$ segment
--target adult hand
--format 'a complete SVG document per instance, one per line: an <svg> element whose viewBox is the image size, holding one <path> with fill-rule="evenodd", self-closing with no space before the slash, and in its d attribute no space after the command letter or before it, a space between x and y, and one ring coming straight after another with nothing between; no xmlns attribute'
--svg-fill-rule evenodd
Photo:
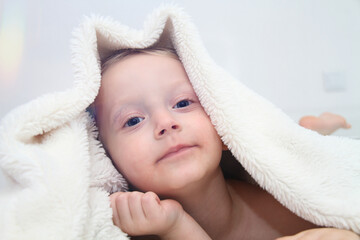
<svg viewBox="0 0 360 240"><path fill-rule="evenodd" d="M292 236L288 236L279 238L276 240L360 240L360 237L351 231L332 228L315 228L317 229L312 229L304 231Z"/></svg>

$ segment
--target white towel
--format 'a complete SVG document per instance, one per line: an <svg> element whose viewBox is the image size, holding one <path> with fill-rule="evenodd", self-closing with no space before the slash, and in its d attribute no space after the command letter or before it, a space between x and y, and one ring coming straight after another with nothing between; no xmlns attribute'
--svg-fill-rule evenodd
<svg viewBox="0 0 360 240"><path fill-rule="evenodd" d="M178 54L200 101L222 139L235 157L260 186L267 190L280 202L296 214L316 224L347 229L360 233L360 141L351 139L332 136L323 136L299 126L279 109L232 77L212 60L205 49L195 28L186 14L176 7L161 7L149 16L142 30L135 30L110 19L96 16L86 18L75 32L72 57L75 70L76 85L68 91L48 94L17 108L2 119L0 127L0 166L7 179L7 188L2 191L0 197L0 239L127 239L126 235L112 224L112 213L108 198L109 192L126 189L126 183L105 155L101 143L96 140L97 132L85 109L94 101L100 86L100 61L115 50L126 48L146 48L151 46L174 47Z"/></svg>

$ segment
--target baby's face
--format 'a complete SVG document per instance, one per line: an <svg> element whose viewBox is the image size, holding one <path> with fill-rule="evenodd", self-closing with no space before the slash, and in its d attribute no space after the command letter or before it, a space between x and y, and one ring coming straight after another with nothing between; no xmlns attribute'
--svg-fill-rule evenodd
<svg viewBox="0 0 360 240"><path fill-rule="evenodd" d="M96 103L98 125L101 138L116 166L129 182L143 191L153 191L161 195L168 195L212 174L219 164L222 150L222 143L209 118L202 107L189 81L181 62L170 57L147 54L141 54L128 57L113 65L103 74L102 83Z"/></svg>

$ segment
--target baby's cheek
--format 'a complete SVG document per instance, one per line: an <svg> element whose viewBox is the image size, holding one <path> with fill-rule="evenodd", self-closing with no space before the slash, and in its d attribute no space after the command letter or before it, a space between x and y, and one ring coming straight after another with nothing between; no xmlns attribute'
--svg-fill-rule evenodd
<svg viewBox="0 0 360 240"><path fill-rule="evenodd" d="M147 161L151 156L151 152L148 151L148 146L144 144L144 142L140 140L133 142L122 143L116 146L117 147L116 152L116 156L113 160L120 169L132 171L138 171L145 167L147 163Z"/></svg>
<svg viewBox="0 0 360 240"><path fill-rule="evenodd" d="M130 157L133 155L129 149L130 148L123 148L123 151L120 147L115 155L114 153L112 160L119 170L120 168L122 172L123 171L126 171L127 169L131 169L133 164L132 161L132 159L136 156Z"/></svg>
<svg viewBox="0 0 360 240"><path fill-rule="evenodd" d="M223 143L214 126L210 123L208 126L208 140L207 138L209 146L212 146L213 150L218 152L222 152L223 147Z"/></svg>

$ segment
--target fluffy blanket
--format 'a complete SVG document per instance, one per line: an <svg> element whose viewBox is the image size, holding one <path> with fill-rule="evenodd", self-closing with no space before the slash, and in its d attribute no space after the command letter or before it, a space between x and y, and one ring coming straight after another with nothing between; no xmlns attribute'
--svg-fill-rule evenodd
<svg viewBox="0 0 360 240"><path fill-rule="evenodd" d="M126 48L146 48L152 46L175 47L200 101L222 139L234 156L258 184L294 213L316 224L347 229L360 233L360 141L332 136L323 136L299 126L279 109L232 77L210 58L188 16L179 9L171 7L162 7L149 16L142 30L135 30L110 19L96 16L86 18L76 31L72 49L76 83L72 89L43 96L10 112L2 121L0 127L0 167L6 178L6 188L1 190L0 201L0 239L127 239L126 235L113 225L108 196L110 192L126 189L126 183L105 155L101 144L96 139L97 131L85 110L94 100L100 87L100 61L115 50Z"/></svg>

